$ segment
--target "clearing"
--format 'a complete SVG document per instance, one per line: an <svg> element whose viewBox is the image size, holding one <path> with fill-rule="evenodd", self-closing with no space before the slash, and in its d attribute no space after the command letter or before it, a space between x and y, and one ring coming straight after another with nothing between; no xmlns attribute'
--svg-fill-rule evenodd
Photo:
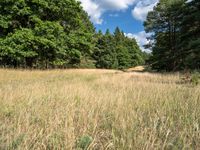
<svg viewBox="0 0 200 150"><path fill-rule="evenodd" d="M64 70L42 71L25 71L0 69L0 149L87 149L137 149L198 149L200 146L200 86L195 86L184 84L178 84L180 79L178 74L168 74L168 75L144 73L128 73L112 70Z"/></svg>

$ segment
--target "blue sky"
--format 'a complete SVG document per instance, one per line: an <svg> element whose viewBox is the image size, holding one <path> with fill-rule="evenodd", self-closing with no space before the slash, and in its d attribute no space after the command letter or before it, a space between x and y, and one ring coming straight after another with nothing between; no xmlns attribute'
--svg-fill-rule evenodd
<svg viewBox="0 0 200 150"><path fill-rule="evenodd" d="M151 11L158 1L159 0L79 0L82 4L83 8L89 15L97 30L101 29L104 33L106 29L109 29L112 33L117 26L122 30L123 30L126 35L131 38L135 38L143 51L145 49L141 46L148 43L147 42L146 37L148 36L144 31L143 22L145 19L148 12Z"/></svg>
<svg viewBox="0 0 200 150"><path fill-rule="evenodd" d="M94 24L97 30L101 29L104 33L108 28L112 33L114 31L117 26L121 29L126 33L137 33L145 29L143 27L143 22L138 20L134 19L131 13L131 8L128 8L127 10L120 12L109 12L109 11L102 15L103 20L102 24Z"/></svg>

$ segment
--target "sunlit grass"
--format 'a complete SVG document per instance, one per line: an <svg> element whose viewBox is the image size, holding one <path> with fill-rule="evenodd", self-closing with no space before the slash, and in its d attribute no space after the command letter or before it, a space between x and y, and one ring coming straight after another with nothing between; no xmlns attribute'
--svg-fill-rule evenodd
<svg viewBox="0 0 200 150"><path fill-rule="evenodd" d="M0 149L78 149L82 148L95 149L173 149L198 149L200 146L200 86L195 86L187 84L179 84L179 74L169 75L142 73L124 73L119 71L97 70L65 70L43 71L30 71L0 70Z"/></svg>

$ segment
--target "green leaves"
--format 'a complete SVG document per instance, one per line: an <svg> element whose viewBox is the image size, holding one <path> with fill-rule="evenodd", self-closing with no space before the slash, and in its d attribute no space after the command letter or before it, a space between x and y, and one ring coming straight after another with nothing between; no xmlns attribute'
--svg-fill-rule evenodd
<svg viewBox="0 0 200 150"><path fill-rule="evenodd" d="M95 34L95 30L93 24L91 23L87 14L76 0L6 0L4 1L0 1L0 30L2 31L0 34L0 65L8 67L53 68L80 67L89 66L94 67L94 63L99 68L109 68L122 69L134 66L143 63L142 54L135 40L125 37L124 33L117 27L113 36L108 30L105 35L99 34Z"/></svg>
<svg viewBox="0 0 200 150"><path fill-rule="evenodd" d="M79 2L72 0L14 0L7 0L3 1L0 1L0 30L2 31L0 34L0 65L8 66L13 67L31 67L42 68L67 67L72 65L80 66L81 61L82 57L86 56L91 55L94 44L92 37L94 33L94 28L87 15L82 9Z"/></svg>
<svg viewBox="0 0 200 150"><path fill-rule="evenodd" d="M142 53L135 39L132 39L125 37L124 33L117 27L114 33L114 35L110 34L109 30L106 31L105 35L103 35L100 31L97 35L98 40L97 45L97 49L95 49L94 54L93 56L96 61L96 67L98 68L117 69L124 69L138 65L142 64L143 60Z"/></svg>
<svg viewBox="0 0 200 150"><path fill-rule="evenodd" d="M10 18L11 17L7 16L0 15L0 27L3 28L8 28L10 23L10 20L9 22Z"/></svg>
<svg viewBox="0 0 200 150"><path fill-rule="evenodd" d="M152 49L152 56L150 59L150 63L152 64L152 68L159 71L163 70L166 71L175 71L185 69L185 68L190 69L200 69L199 47L199 43L200 33L199 35L200 25L199 27L200 22L197 16L199 16L200 12L198 8L200 3L196 0L189 2L184 1L186 0L160 0L160 1L154 9L154 10L148 13L147 19L144 23L145 31L148 33L153 33L151 37L152 40L150 46Z"/></svg>
<svg viewBox="0 0 200 150"><path fill-rule="evenodd" d="M81 137L80 138L77 142L77 146L76 144L77 149L86 150L92 142L93 140L93 138L87 135L85 135Z"/></svg>

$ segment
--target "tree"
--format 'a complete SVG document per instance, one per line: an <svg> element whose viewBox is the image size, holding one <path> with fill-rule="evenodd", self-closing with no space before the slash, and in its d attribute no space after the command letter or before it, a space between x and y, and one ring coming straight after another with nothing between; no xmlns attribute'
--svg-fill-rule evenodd
<svg viewBox="0 0 200 150"><path fill-rule="evenodd" d="M144 62L142 53L135 39L131 39L125 36L123 32L117 27L115 30L114 34L111 34L109 30L107 30L104 36L100 30L97 36L98 41L96 47L97 47L94 53L94 58L96 61L96 65L98 68L117 69L127 69L127 68L142 64Z"/></svg>
<svg viewBox="0 0 200 150"><path fill-rule="evenodd" d="M5 1L0 1L0 32L0 65L15 67L28 67L47 68L62 67L79 66L83 58L89 55L91 55L94 44L92 38L95 31L93 26L89 19L88 15L85 13L80 5L80 3L75 0L41 0L37 1L33 0L7 0Z"/></svg>
<svg viewBox="0 0 200 150"><path fill-rule="evenodd" d="M152 68L159 71L163 70L168 71L173 71L187 69L200 69L200 53L199 49L200 41L200 21L199 15L200 17L200 11L199 9L200 3L198 0L194 0L189 2L185 0L160 0L160 1L154 9L154 10L148 13L147 19L144 23L145 29L147 33L152 33L151 39L152 39L150 46L152 49L152 56L150 57L150 61Z"/></svg>
<svg viewBox="0 0 200 150"><path fill-rule="evenodd" d="M142 64L144 60L143 61L142 53L135 39L133 38L134 39L129 38L124 35L123 31L122 31L117 27L115 30L114 35L115 43L117 51L118 63L119 66L117 67L120 69L125 69L127 68L136 66Z"/></svg>
<svg viewBox="0 0 200 150"><path fill-rule="evenodd" d="M142 54L135 40L127 38L119 28L117 28L113 36L108 29L104 35L100 32L96 34L93 24L90 21L87 13L82 8L80 4L77 0L5 0L0 2L0 66L8 67L35 68L50 68L89 67L93 67L94 65L99 68L118 69L123 69L139 64L142 60Z"/></svg>
<svg viewBox="0 0 200 150"><path fill-rule="evenodd" d="M96 49L94 53L94 58L96 61L96 67L99 68L113 69L117 69L118 67L117 55L114 42L113 36L111 35L109 30L107 30L104 36L100 31L99 34L97 36L98 40L97 41Z"/></svg>
<svg viewBox="0 0 200 150"><path fill-rule="evenodd" d="M180 39L180 49L182 49L182 66L186 67L184 68L196 69L200 69L200 8L200 1L196 0L194 0L188 3L187 3L183 9L184 10L182 13L182 20L180 30L181 34Z"/></svg>
<svg viewBox="0 0 200 150"><path fill-rule="evenodd" d="M135 39L133 38L124 37L124 45L128 50L130 56L130 60L129 64L131 64L128 66L132 67L140 65L143 65L144 64L144 60L145 58L142 51L141 50Z"/></svg>

